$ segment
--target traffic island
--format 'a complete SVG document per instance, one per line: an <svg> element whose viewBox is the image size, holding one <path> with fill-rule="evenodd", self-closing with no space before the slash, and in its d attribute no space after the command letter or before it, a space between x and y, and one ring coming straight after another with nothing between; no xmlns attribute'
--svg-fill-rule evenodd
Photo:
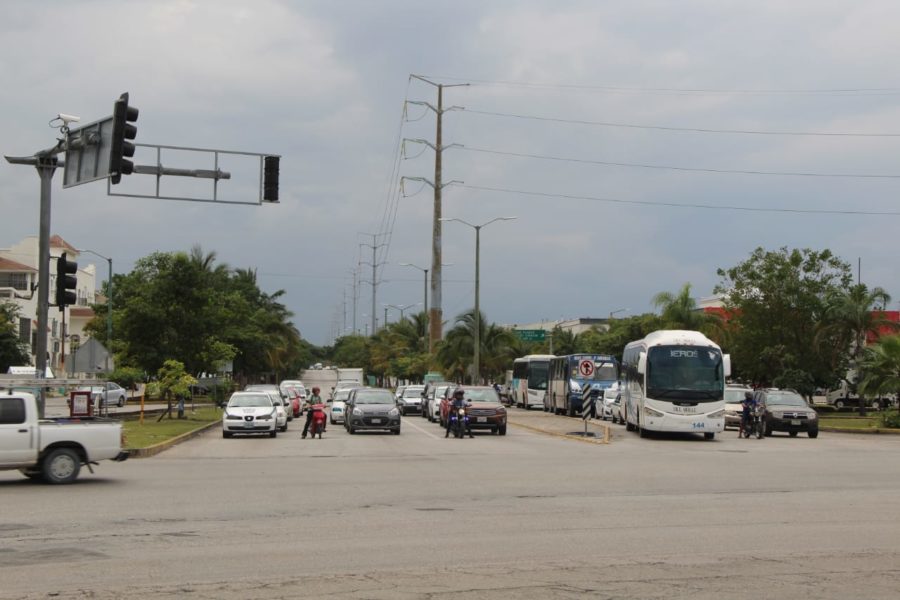
<svg viewBox="0 0 900 600"><path fill-rule="evenodd" d="M221 418L221 412L213 407L205 407L193 412L188 412L186 419L164 418L160 421L145 419L143 425L136 420L127 420L123 423L126 440L126 446L132 458L141 458L153 456L177 444L192 438L216 426L220 426Z"/></svg>
<svg viewBox="0 0 900 600"><path fill-rule="evenodd" d="M507 411L507 421L509 425L534 432L570 440L594 444L608 444L611 439L611 432L608 424L594 420L583 421L580 417L565 417L537 411L515 409Z"/></svg>

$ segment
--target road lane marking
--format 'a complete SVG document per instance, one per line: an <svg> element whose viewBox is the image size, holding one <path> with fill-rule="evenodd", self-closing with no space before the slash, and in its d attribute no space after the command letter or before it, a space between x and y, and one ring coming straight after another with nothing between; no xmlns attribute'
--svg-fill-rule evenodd
<svg viewBox="0 0 900 600"><path fill-rule="evenodd" d="M439 437L431 432L426 430L415 424L410 420L405 424L414 428L421 432L434 439L440 439Z"/></svg>

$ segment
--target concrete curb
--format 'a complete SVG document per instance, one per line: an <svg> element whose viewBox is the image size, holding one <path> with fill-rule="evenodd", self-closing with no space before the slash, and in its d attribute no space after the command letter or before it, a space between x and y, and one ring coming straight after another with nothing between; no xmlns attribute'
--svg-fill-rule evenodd
<svg viewBox="0 0 900 600"><path fill-rule="evenodd" d="M195 437L208 430L216 426L221 426L221 421L217 420L209 423L170 439L145 448L132 449L128 449L129 454L129 458L146 458L151 457L180 443Z"/></svg>
<svg viewBox="0 0 900 600"><path fill-rule="evenodd" d="M900 435L900 429L893 429L879 428L865 429L847 428L824 426L820 426L818 431L837 433L859 434L866 435L880 434L893 435Z"/></svg>

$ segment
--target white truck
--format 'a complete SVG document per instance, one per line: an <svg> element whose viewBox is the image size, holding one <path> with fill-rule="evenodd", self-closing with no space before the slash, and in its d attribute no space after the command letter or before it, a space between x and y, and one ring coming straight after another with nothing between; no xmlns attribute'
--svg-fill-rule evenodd
<svg viewBox="0 0 900 600"><path fill-rule="evenodd" d="M33 479L41 478L50 484L65 484L73 482L77 477L83 464L90 470L101 460L123 461L127 459L128 453L122 449L122 425L114 421L94 418L72 419L67 418L49 419L39 419L36 399L33 394L20 391L1 391L0 396L0 470L19 470L26 476Z"/></svg>

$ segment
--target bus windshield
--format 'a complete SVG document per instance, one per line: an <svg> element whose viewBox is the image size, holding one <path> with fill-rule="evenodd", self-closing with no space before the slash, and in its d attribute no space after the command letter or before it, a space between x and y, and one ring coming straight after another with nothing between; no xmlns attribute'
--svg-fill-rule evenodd
<svg viewBox="0 0 900 600"><path fill-rule="evenodd" d="M549 362L531 362L529 365L528 381L527 385L529 389L543 390L547 389L549 373Z"/></svg>
<svg viewBox="0 0 900 600"><path fill-rule="evenodd" d="M574 361L571 371L573 379L592 381L614 381L618 379L618 370L614 362L603 360L594 361L593 375L586 377L580 372L579 361Z"/></svg>
<svg viewBox="0 0 900 600"><path fill-rule="evenodd" d="M650 348L647 363L647 393L650 398L672 401L685 400L701 402L722 400L724 385L722 355L718 349L692 346L659 346Z"/></svg>

